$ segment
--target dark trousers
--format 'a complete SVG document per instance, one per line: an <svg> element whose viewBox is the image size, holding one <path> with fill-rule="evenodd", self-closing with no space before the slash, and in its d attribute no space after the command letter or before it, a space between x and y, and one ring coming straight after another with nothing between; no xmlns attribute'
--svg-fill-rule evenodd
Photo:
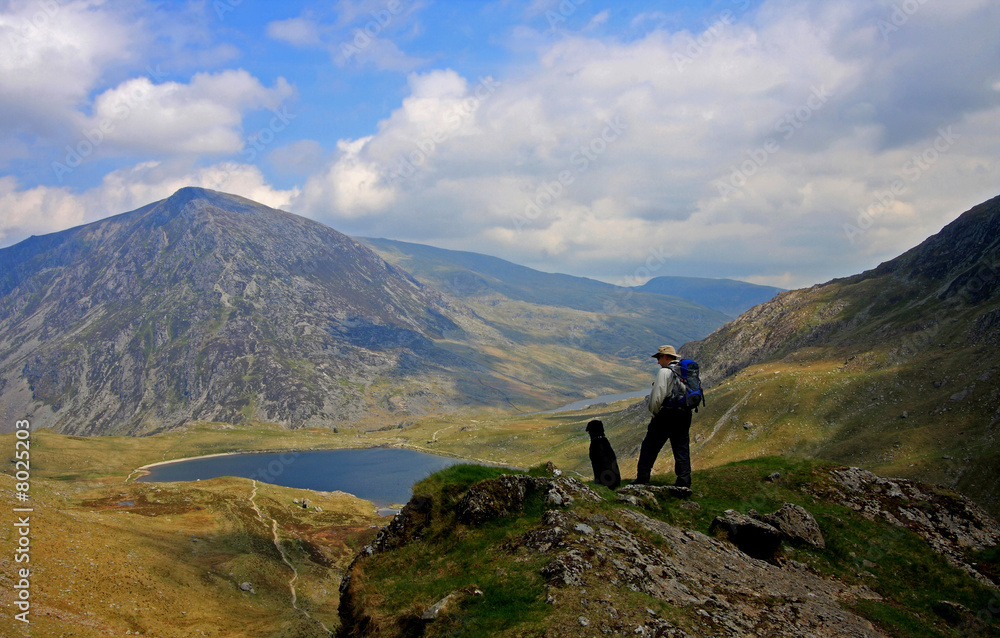
<svg viewBox="0 0 1000 638"><path fill-rule="evenodd" d="M689 433L693 412L684 409L662 408L659 413L652 418L647 429L647 433L641 445L637 471L637 481L648 482L656 458L666 441L670 441L675 463L676 484L688 488L691 484L691 474Z"/></svg>

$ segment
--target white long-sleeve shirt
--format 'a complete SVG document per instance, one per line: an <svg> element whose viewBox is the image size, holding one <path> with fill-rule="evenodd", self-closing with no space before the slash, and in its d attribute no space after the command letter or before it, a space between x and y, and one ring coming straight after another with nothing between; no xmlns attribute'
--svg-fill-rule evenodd
<svg viewBox="0 0 1000 638"><path fill-rule="evenodd" d="M665 399L669 396L672 391L675 380L673 371L665 367L658 370L648 401L648 406L649 412L655 415L659 412Z"/></svg>

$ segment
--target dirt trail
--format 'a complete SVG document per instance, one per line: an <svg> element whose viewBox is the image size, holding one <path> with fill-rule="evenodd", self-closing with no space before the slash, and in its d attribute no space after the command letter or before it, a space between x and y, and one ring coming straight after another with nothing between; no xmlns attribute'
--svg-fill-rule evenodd
<svg viewBox="0 0 1000 638"><path fill-rule="evenodd" d="M298 607L297 602L297 596L295 586L298 576L297 570L292 564L288 558L286 553L280 543L278 535L278 525L276 520L270 517L265 517L254 500L257 492L257 481L253 479L253 489L250 496L250 500L252 507L256 513L257 517L263 524L267 525L267 520L270 520L273 543L281 556L282 560L291 570L293 575L288 584L290 589L292 607L320 626L327 634L331 631L323 622L313 617L305 610Z"/></svg>

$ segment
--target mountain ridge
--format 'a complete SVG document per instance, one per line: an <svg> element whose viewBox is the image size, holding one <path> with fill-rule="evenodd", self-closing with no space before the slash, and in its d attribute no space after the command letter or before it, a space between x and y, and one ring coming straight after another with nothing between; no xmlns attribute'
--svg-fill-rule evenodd
<svg viewBox="0 0 1000 638"><path fill-rule="evenodd" d="M865 272L804 289L781 293L773 300L754 308L702 340L683 345L682 352L700 360L709 404L694 429L694 454L703 463L715 464L765 453L798 454L857 466L883 474L931 482L960 490L996 516L1000 513L1000 485L996 480L1000 415L1000 231L1000 197L995 197L965 212L938 233L897 257Z"/></svg>
<svg viewBox="0 0 1000 638"><path fill-rule="evenodd" d="M654 343L701 337L723 321L722 315L694 303L600 286L602 296L585 294L568 306L553 305L510 289L513 299L494 293L484 300L442 291L381 258L367 246L320 223L223 193L190 187L141 208L1 249L0 304L0 411L7 425L28 415L37 424L76 434L147 434L195 420L238 422L261 420L295 427L365 422L380 427L397 427L417 415L464 409L531 411L632 388L641 374L634 362ZM592 282L566 275L538 274L547 280Z"/></svg>
<svg viewBox="0 0 1000 638"><path fill-rule="evenodd" d="M131 431L136 433L157 427L142 417L159 414L167 426L198 417L218 420L271 419L291 425L306 423L323 412L332 420L363 414L365 398L332 380L303 354L312 352L350 381L352 367L362 371L354 383L368 384L408 355L392 349L427 349L431 338L458 327L439 313L436 295L347 236L318 223L239 198L190 187L165 200L46 238L31 240L6 255L27 265L18 277L6 280L10 292L0 300L0 364L6 386L20 375L19 398L1 386L6 410L33 416L39 424L65 425L56 412L74 422L69 432ZM371 358L375 352L386 352L385 362ZM339 343L344 351L329 356ZM186 409L193 394L196 408ZM335 396L343 405L328 405Z"/></svg>
<svg viewBox="0 0 1000 638"><path fill-rule="evenodd" d="M651 279L641 286L636 287L637 290L685 298L707 306L734 318L758 304L768 301L786 289L754 284L732 279L718 279L694 277L660 276Z"/></svg>

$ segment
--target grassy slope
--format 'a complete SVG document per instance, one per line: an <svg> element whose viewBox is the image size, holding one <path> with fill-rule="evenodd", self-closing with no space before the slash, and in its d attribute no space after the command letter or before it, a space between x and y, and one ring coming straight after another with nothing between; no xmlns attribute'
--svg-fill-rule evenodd
<svg viewBox="0 0 1000 638"><path fill-rule="evenodd" d="M826 463L770 457L694 472L694 498L702 507L697 510L682 510L676 500L661 501L662 511L650 514L669 523L707 533L712 519L726 509L772 511L786 502L801 504L816 516L827 543L826 550L784 548L786 557L805 563L819 573L873 589L885 599L880 602L857 601L855 611L875 623L884 633L901 638L961 636L963 629L939 604L943 596L972 610L987 609L996 594L948 564L917 536L882 521L868 521L849 508L823 501L803 491L801 486L825 484ZM549 558L506 552L502 547L539 523L544 508L539 501L530 502L523 515L508 517L475 529L456 522L453 509L463 492L476 481L498 475L501 470L470 466L454 466L416 485L415 493L431 496L435 507L432 527L419 542L365 560L356 576L365 608L390 636L395 626L408 625L426 609L452 591L480 589L484 595L463 597L459 607L428 626L427 636L468 635L514 636L539 635L547 629L576 627L576 617L596 613L576 604L574 596L555 594L569 603L555 608L545 604L548 591L538 571ZM587 590L587 599L614 599L618 608L653 609L687 630L696 625L683 609L668 609L652 597L607 586L607 591ZM605 504L574 504L575 511L601 514L628 525L617 513L624 507L608 489L597 488L606 498ZM998 626L974 626L982 635L999 636ZM775 470L783 475L777 483L762 480ZM999 565L995 555L980 559Z"/></svg>
<svg viewBox="0 0 1000 638"><path fill-rule="evenodd" d="M326 636L320 622L333 629L337 624L338 586L342 570L374 533L373 525L384 523L369 503L348 495L319 493L264 484L236 477L189 483L124 483L135 467L158 460L229 448L225 436L264 447L295 447L296 437L265 426L242 436L207 424L180 434L146 437L72 437L39 430L32 435L31 515L32 623L7 635L86 636L135 634L184 637L203 635L222 636ZM298 572L296 588L300 612L291 608L289 582L292 575L273 542L271 520L277 520L279 542ZM16 540L12 507L0 507L0 545L11 552ZM13 562L0 571L0 605L9 610L13 600ZM7 473L0 475L0 502L14 503L14 479ZM3 449L13 449L13 435L0 436ZM303 509L291 501L307 497L311 509ZM239 589L242 582L252 583L254 593Z"/></svg>
<svg viewBox="0 0 1000 638"><path fill-rule="evenodd" d="M410 273L418 280L450 295L491 328L491 334L465 334L462 342L436 342L469 359L474 359L497 371L528 402L509 406L516 410L542 409L589 397L625 391L645 382L635 363L646 356L647 351L663 343L679 343L703 337L729 319L721 313L680 298L644 293L585 278L542 272L483 255L445 250L403 242L365 239L380 256Z"/></svg>
<svg viewBox="0 0 1000 638"><path fill-rule="evenodd" d="M897 475L955 487L975 500L996 516L1000 515L1000 486L994 476L1000 458L998 418L1000 365L995 361L995 345L967 343L966 333L975 316L983 314L983 308L959 309L946 320L930 325L924 330L879 338L870 334L847 335L828 345L798 347L762 363L752 364L707 391L708 404L695 419L694 434L706 442L694 448L696 461L710 465L767 454L796 453L862 467L886 475ZM828 306L818 301L799 310L802 315ZM900 325L905 320L895 315L884 326Z"/></svg>
<svg viewBox="0 0 1000 638"><path fill-rule="evenodd" d="M1000 486L995 475L1000 457L1000 366L996 323L1000 317L1000 197L972 209L919 246L869 272L806 289L783 293L770 303L756 307L702 341L685 345L685 351L703 363L703 378L718 384L708 389L708 408L695 418L695 432L706 442L695 450L696 462L714 464L784 451L860 466L882 474L897 475L955 487L1000 517Z"/></svg>

